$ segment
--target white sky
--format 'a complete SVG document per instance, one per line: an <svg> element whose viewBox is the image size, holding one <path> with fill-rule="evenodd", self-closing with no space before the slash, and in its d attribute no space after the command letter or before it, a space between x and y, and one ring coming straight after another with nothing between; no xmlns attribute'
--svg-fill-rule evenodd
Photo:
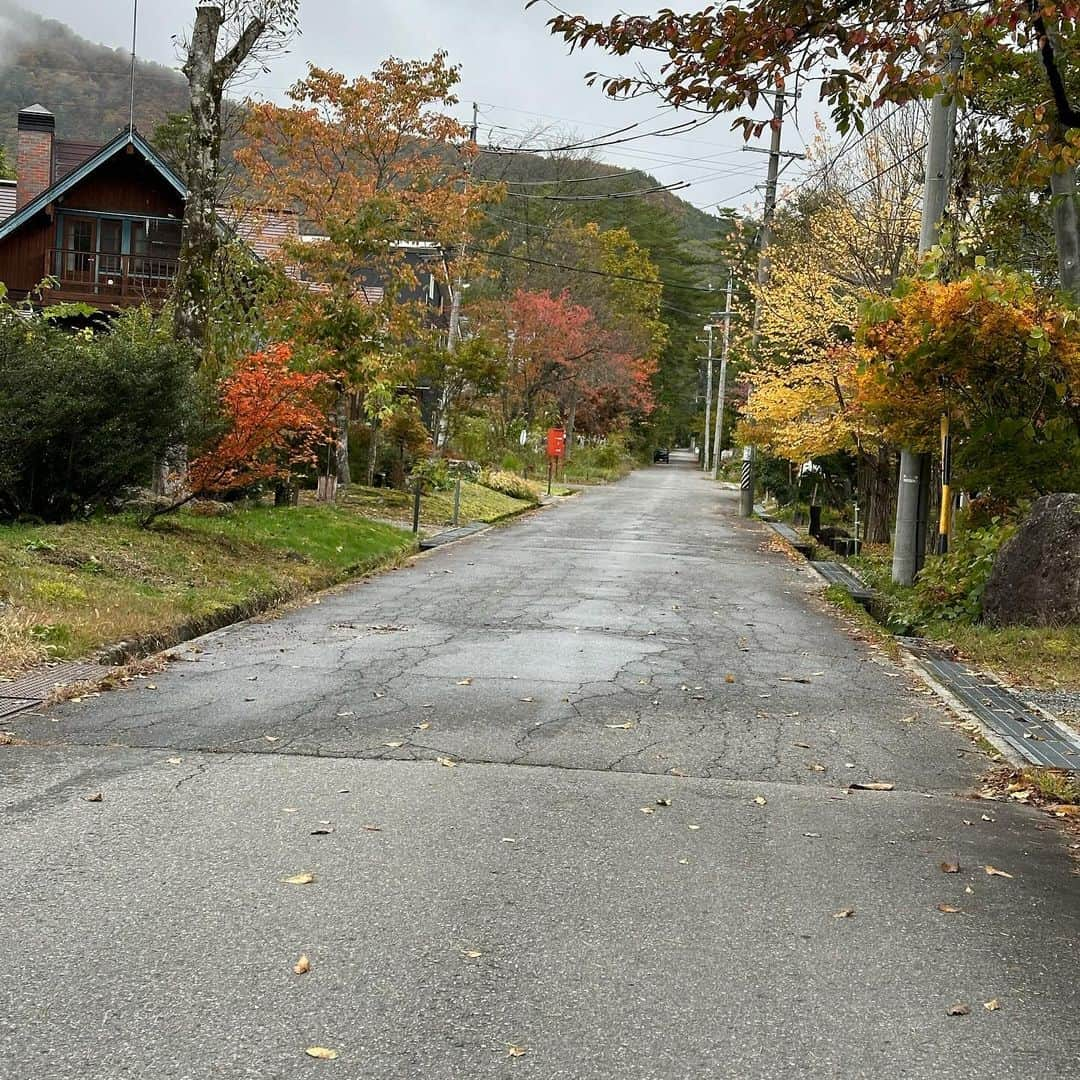
<svg viewBox="0 0 1080 1080"><path fill-rule="evenodd" d="M474 99L481 107L480 142L515 143L523 133L545 125L556 144L567 134L586 138L639 122L641 126L628 134L660 128L693 115L659 111L652 98L622 103L606 99L599 87L586 87L583 76L588 70L630 70L630 61L613 61L597 51L569 56L564 42L549 35L545 25L550 10L539 5L526 12L521 0L302 0L302 33L289 54L275 60L271 74L251 82L248 91L279 99L285 88L303 72L307 60L353 75L370 72L388 54L408 58L426 57L443 47L462 68L459 117L468 121ZM596 151L600 158L623 166L644 168L664 183L691 182L679 195L704 208L717 203L742 207L755 203L766 163L765 155L741 151L741 136L729 132L729 119L721 116L707 126L677 137L649 138ZM92 41L126 49L130 44L133 0L21 0L29 9L64 22ZM172 38L189 26L195 0L139 0L139 55L178 67L177 50ZM601 18L619 9L619 0L561 0L570 9ZM808 116L802 120L802 135L791 122L785 127L785 149L802 151L811 129Z"/></svg>

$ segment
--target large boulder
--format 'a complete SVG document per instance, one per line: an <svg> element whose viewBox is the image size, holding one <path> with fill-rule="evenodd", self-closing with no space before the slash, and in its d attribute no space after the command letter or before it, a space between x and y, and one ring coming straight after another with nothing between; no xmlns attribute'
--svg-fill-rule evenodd
<svg viewBox="0 0 1080 1080"><path fill-rule="evenodd" d="M1043 497L1034 504L1029 516L997 555L983 595L983 616L991 625L1047 625L1080 624L1080 494L1059 493Z"/></svg>

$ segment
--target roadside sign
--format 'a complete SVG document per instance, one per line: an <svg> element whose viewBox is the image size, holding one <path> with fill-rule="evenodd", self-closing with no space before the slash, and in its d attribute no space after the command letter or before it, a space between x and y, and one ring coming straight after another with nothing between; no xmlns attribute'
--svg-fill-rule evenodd
<svg viewBox="0 0 1080 1080"><path fill-rule="evenodd" d="M550 428L547 434L547 453L550 458L560 458L564 456L566 435L565 430L560 428Z"/></svg>

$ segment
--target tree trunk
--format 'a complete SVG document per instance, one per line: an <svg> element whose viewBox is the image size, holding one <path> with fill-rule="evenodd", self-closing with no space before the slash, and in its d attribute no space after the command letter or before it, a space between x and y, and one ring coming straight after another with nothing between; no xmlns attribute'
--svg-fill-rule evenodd
<svg viewBox="0 0 1080 1080"><path fill-rule="evenodd" d="M895 511L894 503L895 485L892 455L888 447L881 447L873 454L860 453L858 487L863 504L864 542L872 544L887 544L890 538L889 527Z"/></svg>
<svg viewBox="0 0 1080 1080"><path fill-rule="evenodd" d="M1052 195L1052 214L1061 288L1075 300L1080 300L1080 218L1077 207L1076 168L1072 167L1051 174L1050 183Z"/></svg>
<svg viewBox="0 0 1080 1080"><path fill-rule="evenodd" d="M569 461L571 457L574 440L576 413L576 409L578 401L578 392L576 387L572 390L566 427L566 433L564 453L564 460Z"/></svg>
<svg viewBox="0 0 1080 1080"><path fill-rule="evenodd" d="M367 478L367 484L369 487L374 486L374 479L376 468L376 463L378 444L378 427L377 420L372 419L370 425L370 435L368 447Z"/></svg>
<svg viewBox="0 0 1080 1080"><path fill-rule="evenodd" d="M338 484L344 486L351 483L349 450L350 395L344 385L339 385L335 402L335 468Z"/></svg>

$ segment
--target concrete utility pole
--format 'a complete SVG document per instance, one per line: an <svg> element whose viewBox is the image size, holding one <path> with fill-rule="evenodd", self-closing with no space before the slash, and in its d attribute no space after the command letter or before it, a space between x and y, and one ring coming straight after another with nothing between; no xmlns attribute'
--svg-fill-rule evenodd
<svg viewBox="0 0 1080 1080"><path fill-rule="evenodd" d="M770 263L767 249L771 243L773 219L775 214L777 187L781 155L781 137L786 95L781 87L775 91L770 147L757 272L757 283L760 289L768 283L770 271ZM741 485L740 511L743 517L751 517L754 509L754 448L747 445L744 449ZM755 302L752 332L752 351L756 352L760 335L761 300L759 295Z"/></svg>
<svg viewBox="0 0 1080 1080"><path fill-rule="evenodd" d="M892 565L892 581L910 587L924 562L929 488L929 456L904 448L901 452L900 470ZM930 126L926 150L924 188L919 247L920 256L938 243L949 194L956 119L955 94L947 88L933 98L930 113ZM954 39L950 44L944 69L950 81L955 81L963 55Z"/></svg>
<svg viewBox="0 0 1080 1080"><path fill-rule="evenodd" d="M705 328L707 335L707 367L705 413L705 421L703 437L703 471L709 472L711 466L710 459L710 434L713 369L713 326L710 322Z"/></svg>
<svg viewBox="0 0 1080 1080"><path fill-rule="evenodd" d="M713 480L717 479L720 465L724 410L726 399L726 383L727 365L730 342L730 327L733 314L732 304L733 292L733 273L729 270L725 309L723 313L724 327L721 361L714 426L713 458L711 475Z"/></svg>

